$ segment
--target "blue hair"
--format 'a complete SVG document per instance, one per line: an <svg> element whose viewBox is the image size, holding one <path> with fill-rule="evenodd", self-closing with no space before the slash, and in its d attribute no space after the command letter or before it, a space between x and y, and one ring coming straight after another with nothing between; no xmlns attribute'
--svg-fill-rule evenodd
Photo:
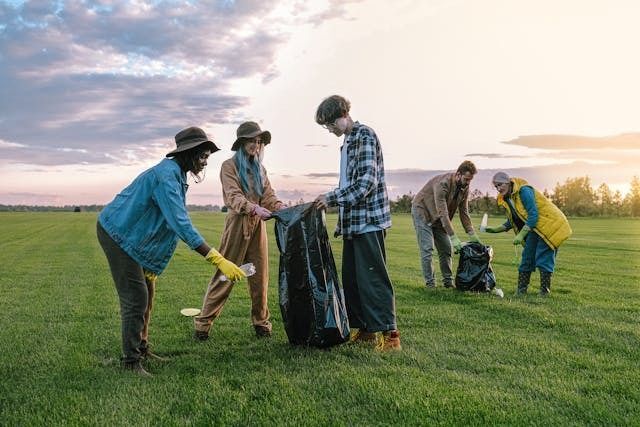
<svg viewBox="0 0 640 427"><path fill-rule="evenodd" d="M263 188L261 169L261 164L258 156L253 156L253 159L249 158L242 147L240 147L234 156L236 167L238 171L241 186L244 193L248 195L249 191L248 174L252 174L253 178L254 187L253 189L258 196L262 198L264 186Z"/></svg>

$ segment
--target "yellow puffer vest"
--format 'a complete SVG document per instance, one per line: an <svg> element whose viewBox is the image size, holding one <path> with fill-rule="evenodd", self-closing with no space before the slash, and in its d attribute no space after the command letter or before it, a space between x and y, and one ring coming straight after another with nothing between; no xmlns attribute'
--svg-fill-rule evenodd
<svg viewBox="0 0 640 427"><path fill-rule="evenodd" d="M525 208L520 198L519 190L525 186L532 188L535 194L535 201L538 211L538 221L533 231L539 235L552 249L556 249L566 240L571 236L572 230L567 219L560 209L556 206L541 193L529 185L525 179L512 177L511 182L513 185L511 196L514 205L519 217L526 222L528 216ZM506 214L516 233L520 231L515 228L515 222L512 217L511 211L507 203L500 193L497 198L498 204L506 209Z"/></svg>

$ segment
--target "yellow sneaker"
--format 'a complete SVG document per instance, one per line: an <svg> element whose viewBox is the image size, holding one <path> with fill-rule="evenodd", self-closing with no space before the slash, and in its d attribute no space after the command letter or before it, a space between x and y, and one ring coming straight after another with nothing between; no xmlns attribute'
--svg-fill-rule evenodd
<svg viewBox="0 0 640 427"><path fill-rule="evenodd" d="M384 352L389 351L399 351L402 349L400 341L400 334L398 330L394 330L390 331L387 331L383 333L376 346L376 350Z"/></svg>

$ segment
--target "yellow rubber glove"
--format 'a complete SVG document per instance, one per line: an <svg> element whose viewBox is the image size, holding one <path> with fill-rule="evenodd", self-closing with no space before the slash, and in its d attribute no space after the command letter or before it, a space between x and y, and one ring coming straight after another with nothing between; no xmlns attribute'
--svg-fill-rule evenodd
<svg viewBox="0 0 640 427"><path fill-rule="evenodd" d="M158 275L150 271L144 270L144 275L148 282L155 282L157 279Z"/></svg>
<svg viewBox="0 0 640 427"><path fill-rule="evenodd" d="M518 245L523 244L525 238L531 229L528 225L524 225L523 227L513 240L513 245Z"/></svg>
<svg viewBox="0 0 640 427"><path fill-rule="evenodd" d="M217 267L228 279L234 282L240 280L246 276L244 272L236 265L222 256L216 249L212 248L205 257L206 260Z"/></svg>

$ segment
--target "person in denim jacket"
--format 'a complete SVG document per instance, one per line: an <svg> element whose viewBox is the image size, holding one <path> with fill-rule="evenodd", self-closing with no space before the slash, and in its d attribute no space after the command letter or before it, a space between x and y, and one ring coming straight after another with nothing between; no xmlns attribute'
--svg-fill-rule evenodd
<svg viewBox="0 0 640 427"><path fill-rule="evenodd" d="M216 249L210 247L192 224L186 208L187 171L193 176L196 182L201 182L208 157L219 149L200 128L190 127L179 132L175 137L176 149L167 154L161 162L139 175L129 186L124 189L103 209L98 218L97 229L98 239L106 255L119 298L122 324L123 367L145 376L151 375L140 364L144 358L163 359L148 351L148 327L155 290L156 277L162 273L172 256L180 239L231 278L238 280L246 276L237 266L220 255Z"/></svg>

